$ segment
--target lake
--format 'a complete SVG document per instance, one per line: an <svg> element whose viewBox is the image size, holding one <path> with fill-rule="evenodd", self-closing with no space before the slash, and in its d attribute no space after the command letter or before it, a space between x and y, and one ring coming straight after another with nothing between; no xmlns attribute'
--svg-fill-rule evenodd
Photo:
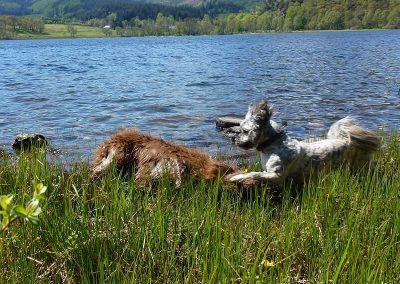
<svg viewBox="0 0 400 284"><path fill-rule="evenodd" d="M132 127L183 144L201 148L213 155L220 153L239 153L237 149L215 129L215 117L226 115L244 115L250 103L266 97L276 109L275 121L288 121L287 131L295 138L324 134L332 123L347 115L353 115L364 126L374 129L381 127L393 130L400 127L400 30L394 31L367 31L208 36L39 40L0 41L0 145L11 151L11 144L16 134L22 132L42 133L49 138L53 146L61 149L65 157L81 157L87 160L101 141L119 128Z"/></svg>

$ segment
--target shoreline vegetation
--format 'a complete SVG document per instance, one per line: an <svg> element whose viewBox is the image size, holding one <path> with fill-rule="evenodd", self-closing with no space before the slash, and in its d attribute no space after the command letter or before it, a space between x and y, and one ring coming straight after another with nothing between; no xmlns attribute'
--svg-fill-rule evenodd
<svg viewBox="0 0 400 284"><path fill-rule="evenodd" d="M75 31L72 37L70 33L71 25L61 24L45 24L42 33L19 32L0 39L1 40L16 40L39 39L63 39L86 38L109 38L132 37L159 36L191 36L214 35L240 35L263 34L272 34L295 33L304 33L327 32L355 32L378 31L386 31L395 30L397 29L384 28L362 29L353 29L331 30L307 30L285 31L262 31L246 32L223 34L214 33L204 34L196 34L192 35L188 34L151 34L153 35L140 34L130 35L120 34L121 31L112 29L108 31L104 31L104 29L80 24L75 24L71 26Z"/></svg>
<svg viewBox="0 0 400 284"><path fill-rule="evenodd" d="M7 155L0 156L0 196L14 194L14 202L24 204L30 200L37 184L48 186L40 205L42 209L38 226L19 219L0 232L0 248L1 254L0 273L3 283L61 283L170 283L223 283L227 282L242 283L398 283L400 262L400 204L399 200L400 178L400 131L386 138L385 144L376 155L374 166L352 174L345 168L322 173L304 186L286 185L282 191L263 186L249 192L239 192L218 181L210 185L188 181L179 190L172 187L168 181L163 182L153 191L139 190L132 179L120 177L114 170L100 180L91 180L88 165L76 164L67 171L60 165L48 163L45 152L23 153L14 161ZM246 164L243 168L259 170L260 164Z"/></svg>
<svg viewBox="0 0 400 284"><path fill-rule="evenodd" d="M246 32L223 34L214 33L202 34L139 34L141 33L131 35L121 34L123 31L111 29L106 32L104 29L80 24L69 25L65 24L45 24L42 33L28 32L21 32L2 38L0 36L0 40L15 40L38 39L63 39L86 38L109 38L132 37L161 36L191 36L214 35L240 35L263 34L272 34L295 33L305 33L328 32L355 32L378 31L386 31L395 30L397 29L385 28L357 29L343 29L339 30L335 29L329 30L306 30L284 31L260 31ZM74 30L74 35L71 36L70 32L71 26Z"/></svg>
<svg viewBox="0 0 400 284"><path fill-rule="evenodd" d="M74 6L70 12L66 14L64 10L58 13L56 7L36 11L40 16L27 16L5 15L0 4L0 39L50 38L87 37L126 37L149 36L188 35L214 35L305 31L393 29L400 29L400 7L397 0L382 0L378 1L368 0L342 0L338 1L310 0L299 1L295 0L278 0L262 2L252 8L238 9L224 2L217 2L202 6L166 6L147 3L138 3L122 4L117 1L111 5L98 7L89 0L85 0L80 4L88 6L85 12Z"/></svg>

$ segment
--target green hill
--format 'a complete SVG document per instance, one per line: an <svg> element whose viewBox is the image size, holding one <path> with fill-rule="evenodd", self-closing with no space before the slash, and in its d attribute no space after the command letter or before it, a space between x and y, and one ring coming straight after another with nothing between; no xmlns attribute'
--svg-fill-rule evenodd
<svg viewBox="0 0 400 284"><path fill-rule="evenodd" d="M170 6L183 8L183 6L194 8L200 11L219 8L220 12L236 12L254 7L261 0L214 0L210 1L198 0L54 0L0 0L0 15L39 15L47 17L81 17L86 15L99 14L103 11L110 13L115 12L122 7L126 8L133 7L147 7L144 9L149 9L160 6Z"/></svg>
<svg viewBox="0 0 400 284"><path fill-rule="evenodd" d="M260 0L0 0L0 15L10 14L19 16L24 15L37 15L49 18L62 18L55 23L63 23L65 18L75 19L84 22L93 19L105 19L115 27L125 27L124 22L130 22L137 18L141 20L151 19L156 20L158 14L178 20L203 19L205 14L214 19L219 15L237 14L236 18L229 17L231 32L250 32L270 30L280 31L301 30L383 28L400 28L400 0ZM219 22L211 23L218 27ZM246 16L238 12L246 12ZM51 19L46 21L52 23ZM220 28L217 33L221 33Z"/></svg>
<svg viewBox="0 0 400 284"><path fill-rule="evenodd" d="M7 0L3 1L0 1L0 15L4 14L17 15L23 15L30 14L32 10L31 9L32 0Z"/></svg>

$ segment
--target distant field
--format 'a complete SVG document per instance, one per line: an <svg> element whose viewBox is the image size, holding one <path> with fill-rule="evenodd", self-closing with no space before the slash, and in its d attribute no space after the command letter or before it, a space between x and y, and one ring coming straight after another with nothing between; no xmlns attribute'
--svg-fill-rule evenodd
<svg viewBox="0 0 400 284"><path fill-rule="evenodd" d="M67 30L67 25L61 24L46 24L45 29L43 34L23 33L19 33L14 37L19 39L40 38L38 39L55 38L67 38L71 37L70 33ZM99 37L106 37L101 28L79 25L74 25L77 31L75 36L76 38Z"/></svg>

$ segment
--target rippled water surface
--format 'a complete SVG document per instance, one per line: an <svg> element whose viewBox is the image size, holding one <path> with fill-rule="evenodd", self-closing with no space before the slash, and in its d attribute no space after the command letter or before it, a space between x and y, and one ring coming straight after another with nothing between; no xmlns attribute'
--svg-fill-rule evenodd
<svg viewBox="0 0 400 284"><path fill-rule="evenodd" d="M233 114L244 114L249 103L265 97L276 107L276 121L287 120L289 133L296 138L306 138L310 133L317 134L324 133L334 121L346 115L352 115L359 119L364 126L375 128L383 126L393 129L400 128L400 31L366 31L223 36L87 39L0 41L0 144L9 147L18 132L39 132L47 136L55 147L61 148L66 155L81 155L86 158L90 157L95 147L106 137L121 127L134 127L183 144L200 147L213 154L222 152L237 151L215 128L214 119L219 116Z"/></svg>

